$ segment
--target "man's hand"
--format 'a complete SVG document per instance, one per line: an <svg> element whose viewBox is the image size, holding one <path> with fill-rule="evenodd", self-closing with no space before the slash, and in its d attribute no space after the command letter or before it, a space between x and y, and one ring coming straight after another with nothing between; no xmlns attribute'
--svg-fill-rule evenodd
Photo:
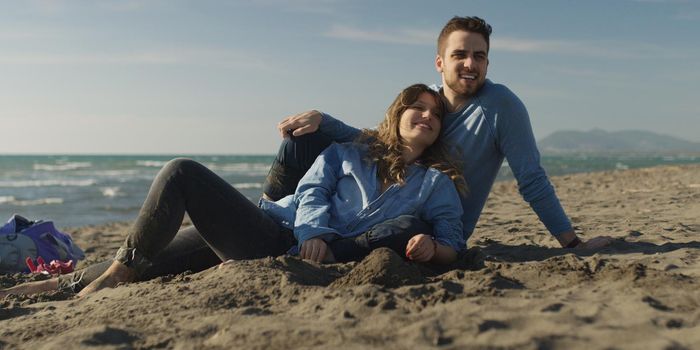
<svg viewBox="0 0 700 350"><path fill-rule="evenodd" d="M317 131L319 127L322 117L321 113L316 110L312 110L286 117L278 125L278 131L283 138L289 137L288 131L293 130L292 135L295 136L299 136Z"/></svg>
<svg viewBox="0 0 700 350"><path fill-rule="evenodd" d="M584 241L575 248L577 249L598 249L602 248L611 244L613 240L610 236L600 236L596 237L589 239L591 240Z"/></svg>
<svg viewBox="0 0 700 350"><path fill-rule="evenodd" d="M302 243L300 254L301 259L307 259L312 260L316 262L322 262L326 256L329 252L326 242L319 238L312 238Z"/></svg>
<svg viewBox="0 0 700 350"><path fill-rule="evenodd" d="M411 260L419 262L428 262L435 256L436 252L436 245L431 236L423 234L419 234L412 237L407 244L406 249L406 257Z"/></svg>

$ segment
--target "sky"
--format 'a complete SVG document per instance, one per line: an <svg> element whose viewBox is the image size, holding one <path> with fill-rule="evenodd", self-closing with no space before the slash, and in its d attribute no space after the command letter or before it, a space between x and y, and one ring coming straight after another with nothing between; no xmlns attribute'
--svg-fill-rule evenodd
<svg viewBox="0 0 700 350"><path fill-rule="evenodd" d="M692 0L525 1L470 0L438 1L301 0L199 1L159 0L21 1L0 0L0 154L274 154L280 142L275 126L283 117L316 108L358 127L375 127L398 91L413 83L438 83L440 78L434 67L436 37L445 22L453 16L479 15L493 26L488 78L513 90L527 106L537 140L557 130L647 130L700 143L700 2Z"/></svg>

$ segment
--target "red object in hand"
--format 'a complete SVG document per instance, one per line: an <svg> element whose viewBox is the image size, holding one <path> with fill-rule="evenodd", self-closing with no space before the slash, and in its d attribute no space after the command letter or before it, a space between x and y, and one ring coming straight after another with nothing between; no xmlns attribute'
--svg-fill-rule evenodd
<svg viewBox="0 0 700 350"><path fill-rule="evenodd" d="M42 273L46 274L57 275L69 273L74 271L73 260L65 262L57 260L53 260L48 264L44 261L42 257L38 257L36 261L36 266L30 257L26 257L26 263L32 273Z"/></svg>

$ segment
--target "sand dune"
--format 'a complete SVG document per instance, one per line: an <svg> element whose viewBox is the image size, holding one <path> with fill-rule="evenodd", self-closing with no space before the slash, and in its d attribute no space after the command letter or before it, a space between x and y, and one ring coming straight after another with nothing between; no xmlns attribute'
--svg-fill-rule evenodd
<svg viewBox="0 0 700 350"><path fill-rule="evenodd" d="M555 177L551 178L577 230L584 239L603 234L615 237L613 245L598 252L562 250L519 196L514 182L496 183L474 236L469 240L470 252L454 268L441 271L405 261L389 250L378 250L359 263L319 265L288 257L240 261L198 273L170 276L102 291L83 299L73 299L64 293L47 293L34 296L7 296L0 306L0 348L66 349L83 348L118 349L138 348L285 349L291 348L404 349L423 348L470 349L700 349L700 238L700 166L676 166ZM126 223L68 230L85 249L91 262L107 259L122 242ZM0 284L4 287L32 277L0 275Z"/></svg>

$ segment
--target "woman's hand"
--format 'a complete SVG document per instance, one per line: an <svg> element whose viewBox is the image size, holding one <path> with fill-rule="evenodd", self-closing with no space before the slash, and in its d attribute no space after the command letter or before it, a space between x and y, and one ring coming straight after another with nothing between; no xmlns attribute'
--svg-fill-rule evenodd
<svg viewBox="0 0 700 350"><path fill-rule="evenodd" d="M293 130L292 135L299 136L317 131L319 127L322 117L321 113L316 110L311 110L294 115L289 116L282 120L278 125L278 131L283 138L289 137L288 131Z"/></svg>
<svg viewBox="0 0 700 350"><path fill-rule="evenodd" d="M419 262L428 262L435 256L437 249L436 243L431 236L424 234L419 234L412 237L407 244L406 249L406 257L411 260Z"/></svg>
<svg viewBox="0 0 700 350"><path fill-rule="evenodd" d="M327 246L326 242L319 238L312 238L302 243L301 249L299 254L302 259L307 259L312 260L316 262L322 262L330 251Z"/></svg>

